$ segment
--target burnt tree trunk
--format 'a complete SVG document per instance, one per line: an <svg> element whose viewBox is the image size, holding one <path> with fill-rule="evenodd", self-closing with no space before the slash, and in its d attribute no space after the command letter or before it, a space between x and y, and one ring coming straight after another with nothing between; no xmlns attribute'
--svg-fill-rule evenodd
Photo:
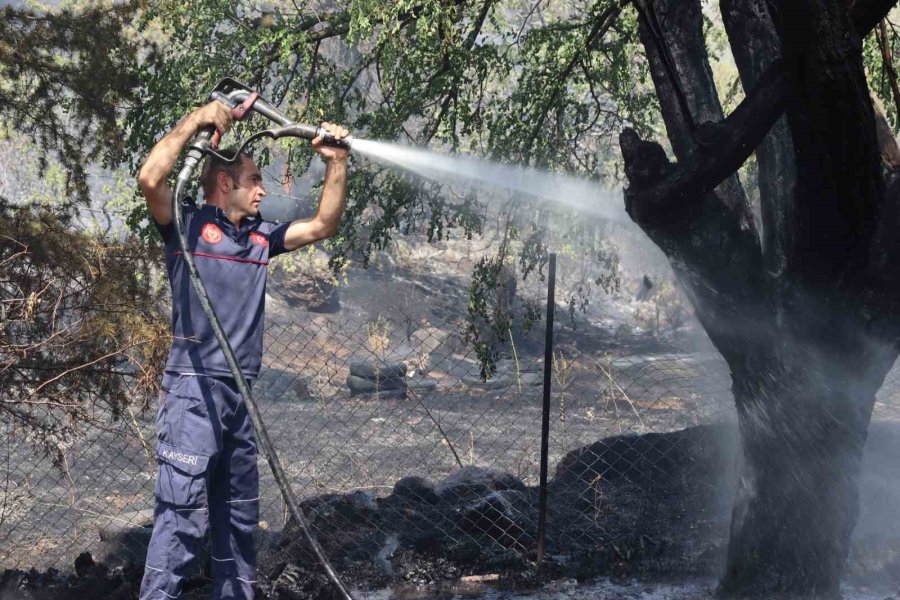
<svg viewBox="0 0 900 600"><path fill-rule="evenodd" d="M703 39L700 0L656 0L640 3L648 14L639 29L677 163L671 163L659 145L642 141L629 129L620 138L629 186L625 198L630 217L665 251L710 338L730 366L744 454L732 521L726 571L719 587L722 595L769 598L784 595L836 598L858 510L858 476L875 394L898 354L896 317L900 316L900 244L890 231L900 225L900 184L884 180L872 106L863 70L860 41L894 3L880 0L802 0L780 3L769 0L722 0L722 12L747 98L725 119L712 83ZM756 232L736 170L754 149L759 162L762 232Z"/></svg>

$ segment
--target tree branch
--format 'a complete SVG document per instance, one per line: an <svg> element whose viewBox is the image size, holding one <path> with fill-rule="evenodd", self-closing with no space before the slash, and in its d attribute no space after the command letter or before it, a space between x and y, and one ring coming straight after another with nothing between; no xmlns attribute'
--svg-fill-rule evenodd
<svg viewBox="0 0 900 600"><path fill-rule="evenodd" d="M780 276L786 265L786 249L790 235L786 228L792 217L793 196L796 179L796 169L793 146L786 118L781 116L756 150L762 226L762 246L767 270L774 276ZM763 72L780 57L780 49L777 34L764 0L722 0L720 6L725 27L744 91L755 89Z"/></svg>
<svg viewBox="0 0 900 600"><path fill-rule="evenodd" d="M584 58L579 54L575 54L560 74L556 78L558 85L554 91L534 114L535 123L526 142L525 155L528 157L546 119L547 113L564 89L571 73L577 65ZM585 52L590 53L615 21L628 0L618 0L594 19L594 25L585 39Z"/></svg>
<svg viewBox="0 0 900 600"><path fill-rule="evenodd" d="M866 36L881 21L896 4L898 0L857 0L851 3L851 17L854 25L861 38Z"/></svg>
<svg viewBox="0 0 900 600"><path fill-rule="evenodd" d="M876 30L877 39L882 54L883 66L889 82L892 94L897 110L900 111L900 87L898 87L898 76L893 64L893 60L887 28L886 19L881 19L878 31Z"/></svg>
<svg viewBox="0 0 900 600"><path fill-rule="evenodd" d="M720 124L705 123L698 131L700 142L688 157L676 164L662 165L659 157L663 149L656 144L640 141L632 130L626 129L620 140L630 187L625 191L626 209L639 225L655 225L655 221L669 221L674 215L681 221L690 216L701 204L703 195L713 190L724 179L736 171L762 139L784 108L783 88L786 84L786 77L781 69L769 69L753 92ZM649 150L648 144L658 148L657 153Z"/></svg>
<svg viewBox="0 0 900 600"><path fill-rule="evenodd" d="M458 95L458 88L459 82L458 77L454 77L452 88L445 96L442 102L439 110L430 127L424 128L423 143L428 144L437 132L441 122L449 108L451 101L455 101ZM463 46L466 53L470 51L474 45L483 27L484 23L495 0L485 0L482 6L479 14ZM449 62L445 62L443 68L429 78L429 84L436 79L444 74L449 70L450 66Z"/></svg>
<svg viewBox="0 0 900 600"><path fill-rule="evenodd" d="M692 156L674 165L661 165L658 152L649 151L646 142L641 142L634 132L626 130L620 143L627 143L632 151L623 150L630 186L625 193L626 205L636 222L641 225L649 219L655 219L651 213L658 210L671 214L689 215L692 197L710 190L739 167L753 151L785 108L788 83L783 63L779 60L765 70L758 83L729 117L719 124L701 126L699 133L701 138L708 138L705 145L709 147L715 146L715 151L702 151L703 142L698 145L696 155L686 149L684 154ZM858 0L853 9L852 18L857 27L869 27L861 35L867 34L897 1ZM696 208L701 202L695 199L693 203Z"/></svg>
<svg viewBox="0 0 900 600"><path fill-rule="evenodd" d="M791 83L786 109L797 158L797 179L804 184L796 187L794 198L794 217L791 225L791 245L787 254L787 268L801 285L819 288L822 282L846 288L857 288L870 260L869 253L884 192L880 153L875 130L875 119L862 58L862 40L854 29L844 0L796 0L783 6L779 30L787 74Z"/></svg>

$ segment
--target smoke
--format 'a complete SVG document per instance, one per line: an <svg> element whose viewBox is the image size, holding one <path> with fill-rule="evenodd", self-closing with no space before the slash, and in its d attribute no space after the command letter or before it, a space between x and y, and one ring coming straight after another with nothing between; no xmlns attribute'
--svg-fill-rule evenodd
<svg viewBox="0 0 900 600"><path fill-rule="evenodd" d="M604 189L599 183L579 178L549 173L534 169L500 164L476 158L444 154L391 143L354 139L352 149L372 160L400 168L423 177L441 182L471 185L481 189L508 190L529 197L553 201L587 215L627 224L631 222L624 209L621 189Z"/></svg>

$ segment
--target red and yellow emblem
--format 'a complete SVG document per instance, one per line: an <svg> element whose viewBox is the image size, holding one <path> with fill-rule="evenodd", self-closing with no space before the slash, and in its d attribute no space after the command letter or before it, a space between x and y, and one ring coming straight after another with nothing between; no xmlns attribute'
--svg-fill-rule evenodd
<svg viewBox="0 0 900 600"><path fill-rule="evenodd" d="M268 240L266 236L257 232L252 232L250 235L250 239L253 244L259 245L264 247L268 246Z"/></svg>
<svg viewBox="0 0 900 600"><path fill-rule="evenodd" d="M222 240L222 232L215 224L207 223L201 228L201 235L205 241L211 244L216 244Z"/></svg>

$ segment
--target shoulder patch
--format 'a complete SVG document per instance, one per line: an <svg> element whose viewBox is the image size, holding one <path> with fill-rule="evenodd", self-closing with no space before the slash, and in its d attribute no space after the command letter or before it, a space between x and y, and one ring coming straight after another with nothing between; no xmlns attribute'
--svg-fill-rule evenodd
<svg viewBox="0 0 900 600"><path fill-rule="evenodd" d="M268 238L264 235L260 233L256 232L252 232L250 235L250 239L254 245L259 245L265 247L269 246L268 242Z"/></svg>
<svg viewBox="0 0 900 600"><path fill-rule="evenodd" d="M201 230L201 235L205 241L211 244L216 244L222 240L222 233L218 226L212 223L206 223Z"/></svg>

